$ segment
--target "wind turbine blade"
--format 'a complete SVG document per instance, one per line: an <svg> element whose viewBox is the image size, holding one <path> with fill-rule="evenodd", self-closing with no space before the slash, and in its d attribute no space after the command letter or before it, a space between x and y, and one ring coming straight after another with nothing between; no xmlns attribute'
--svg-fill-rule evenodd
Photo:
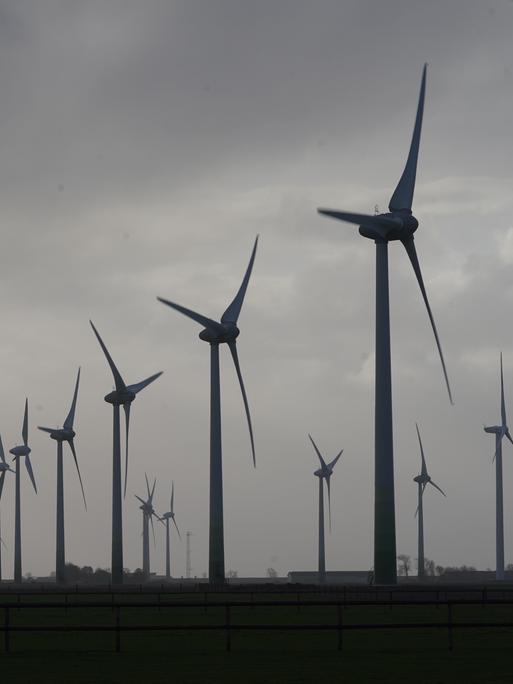
<svg viewBox="0 0 513 684"><path fill-rule="evenodd" d="M47 433L51 434L51 433L56 431L57 430L56 428L52 428L40 426L38 426L38 429Z"/></svg>
<svg viewBox="0 0 513 684"><path fill-rule="evenodd" d="M231 323L236 324L239 316L246 292L254 263L259 236L257 235L254 244L249 263L240 287L235 297L223 314L221 318L221 323Z"/></svg>
<svg viewBox="0 0 513 684"><path fill-rule="evenodd" d="M63 425L64 428L71 430L73 427L77 399L79 386L80 376L80 369L79 367L76 382L71 407L68 415Z"/></svg>
<svg viewBox="0 0 513 684"><path fill-rule="evenodd" d="M181 541L181 535L179 529L175 520L174 517L172 519L175 526L177 530L178 535Z"/></svg>
<svg viewBox="0 0 513 684"><path fill-rule="evenodd" d="M28 444L28 399L26 399L26 400L23 423L22 430L22 434L24 445L27 446Z"/></svg>
<svg viewBox="0 0 513 684"><path fill-rule="evenodd" d="M418 437L420 447L422 464L421 469L421 474L423 475L427 475L427 468L425 460L424 452L422 443L418 426L417 422L416 425L416 429Z"/></svg>
<svg viewBox="0 0 513 684"><path fill-rule="evenodd" d="M153 514L152 512L149 516L152 529L153 538L154 542L154 546L156 547L156 540L154 527L153 518Z"/></svg>
<svg viewBox="0 0 513 684"><path fill-rule="evenodd" d="M328 468L332 470L336 464L343 452L343 448L332 461L328 464Z"/></svg>
<svg viewBox="0 0 513 684"><path fill-rule="evenodd" d="M155 477L150 497L150 503L152 503L155 490L156 483L156 479Z"/></svg>
<svg viewBox="0 0 513 684"><path fill-rule="evenodd" d="M171 497L170 502L170 512L173 513L174 511L174 507L173 509L174 503L174 480L172 483Z"/></svg>
<svg viewBox="0 0 513 684"><path fill-rule="evenodd" d="M327 469L327 465L324 460L318 448L311 435L309 433L308 435L310 440L317 454L321 464L321 468L324 470Z"/></svg>
<svg viewBox="0 0 513 684"><path fill-rule="evenodd" d="M513 445L513 440L510 434L509 430L508 429L505 433L506 436Z"/></svg>
<svg viewBox="0 0 513 684"><path fill-rule="evenodd" d="M126 497L127 484L128 468L128 445L129 433L130 411L130 402L128 401L123 404L125 415L126 430L125 437L125 474L124 493L124 497Z"/></svg>
<svg viewBox="0 0 513 684"><path fill-rule="evenodd" d="M402 175L389 203L389 207L390 211L398 211L405 210L411 213L415 185L418 155L420 140L425 96L426 78L426 74L427 64L425 64L423 70L419 98L414 128L409 152L406 164Z"/></svg>
<svg viewBox="0 0 513 684"><path fill-rule="evenodd" d="M145 507L146 505L146 501L145 501L140 497L138 495L134 495L134 497L140 501Z"/></svg>
<svg viewBox="0 0 513 684"><path fill-rule="evenodd" d="M400 219L390 218L388 217L346 212L335 210L319 208L318 213L338 220L365 227L375 231L384 237L391 228L396 230L402 226Z"/></svg>
<svg viewBox="0 0 513 684"><path fill-rule="evenodd" d="M73 439L71 439L68 443L72 452L75 463L80 484L84 503L85 509L87 512L87 507L86 498L80 471L76 452Z"/></svg>
<svg viewBox="0 0 513 684"><path fill-rule="evenodd" d="M30 478L33 486L36 493L37 495L37 488L34 476L30 459L30 456L27 454L25 457L25 464Z"/></svg>
<svg viewBox="0 0 513 684"><path fill-rule="evenodd" d="M228 343L239 381L243 399L247 420L249 430L253 462L254 467L256 467L256 458L252 425L248 401L242 376L238 356L236 344L235 340Z"/></svg>
<svg viewBox="0 0 513 684"><path fill-rule="evenodd" d="M138 383L127 386L127 390L134 392L136 394L146 387L159 377L164 372L159 372Z"/></svg>
<svg viewBox="0 0 513 684"><path fill-rule="evenodd" d="M145 478L147 490L147 495L149 501L150 498L150 490L148 478L146 472L145 474Z"/></svg>
<svg viewBox="0 0 513 684"><path fill-rule="evenodd" d="M6 471L3 471L0 475L0 499L1 499L6 473Z"/></svg>
<svg viewBox="0 0 513 684"><path fill-rule="evenodd" d="M501 413L502 427L505 428L507 424L506 413L504 393L503 369L502 355L502 351L500 354L500 360L501 382Z"/></svg>
<svg viewBox="0 0 513 684"><path fill-rule="evenodd" d="M402 241L410 260L416 276L426 307L433 331L435 338L442 366L448 393L451 405L453 401L445 363L438 334L428 299L414 243L413 237L411 237L406 240Z"/></svg>
<svg viewBox="0 0 513 684"><path fill-rule="evenodd" d="M445 496L446 496L445 492L435 483L434 483L431 479L429 483L439 491Z"/></svg>
<svg viewBox="0 0 513 684"><path fill-rule="evenodd" d="M0 435L0 460L4 463L6 463L4 450L2 441Z"/></svg>
<svg viewBox="0 0 513 684"><path fill-rule="evenodd" d="M95 334L102 349L110 367L114 378L116 388L117 392L126 390L126 386L115 364L97 330L90 319L90 324Z"/></svg>
<svg viewBox="0 0 513 684"><path fill-rule="evenodd" d="M221 324L200 314L164 298L157 297L157 300L167 305L195 321L206 328L208 328L218 333L224 333L224 329Z"/></svg>

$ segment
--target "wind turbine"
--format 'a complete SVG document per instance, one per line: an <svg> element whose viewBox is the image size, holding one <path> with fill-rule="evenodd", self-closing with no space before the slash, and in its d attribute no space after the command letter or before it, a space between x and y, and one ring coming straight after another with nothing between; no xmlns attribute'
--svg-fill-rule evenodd
<svg viewBox="0 0 513 684"><path fill-rule="evenodd" d="M163 514L160 518L161 522L166 525L166 579L171 580L170 561L170 540L169 521L172 520L177 530L178 535L181 540L181 536L175 519L174 506L174 483L173 481L172 486L170 502L170 507L169 511Z"/></svg>
<svg viewBox="0 0 513 684"><path fill-rule="evenodd" d="M328 495L329 525L331 532L331 512L330 489L330 479L333 473L334 467L343 452L342 449L330 463L326 463L311 435L309 434L309 438L316 452L320 462L321 467L314 472L314 475L319 478L319 533L318 556L318 577L319 583L324 583L326 579L325 556L325 541L324 518L324 503L323 480L326 481Z"/></svg>
<svg viewBox="0 0 513 684"><path fill-rule="evenodd" d="M248 266L241 285L235 297L218 322L168 300L157 297L158 300L197 322L204 327L198 337L210 344L211 373L210 432L210 509L209 538L209 582L214 583L223 583L225 579L224 548L221 429L219 357L219 345L224 343L228 344L235 367L241 389L249 430L253 462L256 465L253 433L249 407L240 367L236 344L236 339L240 333L237 323L253 267L259 236L256 237Z"/></svg>
<svg viewBox="0 0 513 684"><path fill-rule="evenodd" d="M374 241L376 245L376 332L375 365L375 481L374 558L375 578L376 584L396 584L396 557L393 448L389 302L388 265L388 242L399 240L404 247L414 270L434 333L451 405L452 396L440 342L428 299L414 243L413 235L419 225L412 213L412 207L424 104L427 65L424 65L418 105L413 135L405 168L389 203L389 213L370 215L350 213L328 209L317 209L320 214L357 225L361 235Z"/></svg>
<svg viewBox="0 0 513 684"><path fill-rule="evenodd" d="M80 367L78 371L71 407L62 428L53 428L38 426L39 429L49 434L51 439L57 441L57 479L56 502L56 582L61 583L65 583L65 536L64 513L64 483L63 460L63 442L67 442L71 450L75 463L80 483L85 508L87 509L86 500L75 448L74 443L75 432L73 428L80 377Z"/></svg>
<svg viewBox="0 0 513 684"><path fill-rule="evenodd" d="M153 499L156 483L156 477L154 480L153 486L150 493L149 483L146 473L145 475L147 490L147 499L146 501L137 495L134 496L141 502L140 510L141 508L143 515L143 570L144 578L148 581L150 574L150 562L149 539L149 526L150 520L152 528L154 541L155 543L155 535L153 523L153 516L157 517L153 505Z"/></svg>
<svg viewBox="0 0 513 684"><path fill-rule="evenodd" d="M22 561L21 538L21 501L20 458L25 456L25 465L35 491L37 495L37 488L31 464L30 457L31 450L28 444L28 399L26 399L22 430L23 445L13 447L10 451L16 462L16 478L15 482L16 486L15 493L15 537L14 560L14 583L22 583Z"/></svg>
<svg viewBox="0 0 513 684"><path fill-rule="evenodd" d="M115 384L115 389L104 397L105 401L113 405L113 483L112 506L112 552L111 575L113 584L122 584L123 578L123 543L122 520L122 488L121 465L120 425L120 405L124 408L126 425L125 480L124 491L126 496L128 465L128 447L130 406L139 392L160 376L162 372L157 373L142 381L131 385L126 385L121 375L93 323L90 321L91 326L104 353L113 375Z"/></svg>
<svg viewBox="0 0 513 684"><path fill-rule="evenodd" d="M0 435L0 501L2 495L6 473L9 471L15 474L15 472L8 464L5 459L5 456L2 441Z"/></svg>
<svg viewBox="0 0 513 684"><path fill-rule="evenodd" d="M418 506L415 515L418 515L418 577L423 577L425 573L424 550L423 510L423 495L426 487L429 483L445 496L447 496L440 487L434 483L428 473L421 438L417 423L416 428L418 437L421 455L421 474L413 478L418 485Z"/></svg>
<svg viewBox="0 0 513 684"><path fill-rule="evenodd" d="M501 425L496 426L484 427L485 432L495 434L495 443L496 447L494 457L496 465L496 580L504 580L504 535L503 512L503 491L502 468L502 440L505 435L513 444L507 423L504 392L502 353L501 351L500 358L501 396Z"/></svg>

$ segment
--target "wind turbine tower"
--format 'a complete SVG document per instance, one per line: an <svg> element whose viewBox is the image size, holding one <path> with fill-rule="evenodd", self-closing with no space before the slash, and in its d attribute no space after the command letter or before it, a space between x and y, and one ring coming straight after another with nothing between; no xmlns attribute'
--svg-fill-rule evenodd
<svg viewBox="0 0 513 684"><path fill-rule="evenodd" d="M417 423L416 428L419 442L421 457L421 474L413 478L418 486L418 506L416 512L418 519L418 577L421 578L425 575L424 536L423 511L423 495L426 487L429 483L445 496L447 496L438 485L433 482L428 474L423 447L419 430Z"/></svg>
<svg viewBox="0 0 513 684"><path fill-rule="evenodd" d="M187 531L186 536L186 579L190 579L192 575L191 556L191 543L190 538L193 534L189 531Z"/></svg>
<svg viewBox="0 0 513 684"><path fill-rule="evenodd" d="M215 584L224 583L225 579L223 499L221 429L219 346L226 343L230 350L240 385L249 430L253 462L256 466L253 433L249 407L239 362L236 341L240 331L237 324L252 270L258 242L257 235L248 266L241 285L235 297L223 314L220 323L173 302L159 297L158 300L205 327L199 334L200 339L210 344L211 373L210 384L210 483L209 529L209 581Z"/></svg>
<svg viewBox="0 0 513 684"><path fill-rule="evenodd" d="M326 579L325 548L324 500L324 482L326 482L328 497L329 519L329 525L331 531L331 513L330 490L330 479L333 473L333 468L344 451L342 449L330 463L326 463L311 435L308 436L316 452L320 462L321 467L313 473L319 480L319 530L318 553L318 579L319 583L324 583Z"/></svg>
<svg viewBox="0 0 513 684"><path fill-rule="evenodd" d="M503 509L503 483L502 460L502 442L504 435L513 443L507 424L504 391L502 354L500 354L501 406L501 425L497 425L484 428L484 431L495 435L495 453L494 457L496 466L496 580L504 580L504 532Z"/></svg>
<svg viewBox="0 0 513 684"><path fill-rule="evenodd" d="M412 213L412 208L425 95L426 64L423 71L417 111L412 140L405 168L389 203L389 213L374 215L359 214L327 209L318 209L320 214L359 226L359 234L374 241L376 246L376 315L375 360L375 495L374 518L374 560L375 582L382 585L391 585L397 583L393 441L391 370L388 259L388 243L394 241L401 242L412 265L428 313L438 349L450 401L453 402L447 373L438 334L427 296L414 242L414 233L420 225Z"/></svg>
<svg viewBox="0 0 513 684"><path fill-rule="evenodd" d="M147 489L147 500L144 500L136 494L135 497L139 500L141 504L140 508L143 514L143 530L142 534L143 540L143 572L145 580L148 580L150 576L150 561L149 538L149 524L151 523L154 541L155 543L155 535L153 523L153 516L157 517L153 507L153 499L156 483L156 477L154 480L153 486L150 493L149 481L145 473L145 477Z"/></svg>
<svg viewBox="0 0 513 684"><path fill-rule="evenodd" d="M180 539L182 539L175 519L174 506L174 481L172 485L170 501L170 509L162 515L160 519L166 527L166 579L170 580L171 578L170 546L170 520L172 520L174 524Z"/></svg>

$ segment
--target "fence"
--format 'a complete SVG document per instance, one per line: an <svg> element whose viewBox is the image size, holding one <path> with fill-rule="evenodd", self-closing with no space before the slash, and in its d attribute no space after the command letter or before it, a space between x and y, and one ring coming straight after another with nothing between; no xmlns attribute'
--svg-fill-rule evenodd
<svg viewBox="0 0 513 684"><path fill-rule="evenodd" d="M225 633L225 649L230 652L232 645L232 633L237 632L262 631L312 631L337 632L337 649L342 650L344 632L359 630L447 630L448 649L453 650L453 633L455 629L513 629L513 621L459 621L454 619L453 612L456 606L513 606L513 599L503 600L496 599L426 600L367 600L362 601L338 600L306 600L242 601L238 600L222 601L156 601L116 601L116 594L112 594L110 601L41 601L16 601L0 602L0 608L4 613L4 621L0 628L4 636L4 652L11 652L11 634L27 632L105 632L114 634L113 650L119 652L121 648L121 634L125 632L157 632L220 631ZM285 608L321 607L334 609L336 621L328 623L294 622L282 624L264 623L233 622L233 609L263 607L276 609ZM377 606L389 608L411 606L446 608L446 619L435 621L405 622L370 622L351 624L344 621L344 611L355 606L362 607ZM203 608L205 612L210 608L224 609L224 621L212 624L191 623L139 624L122 624L121 614L124 609L194 609ZM13 611L60 609L66 611L74 609L86 610L106 608L112 611L114 617L110 624L80 625L59 624L55 625L46 624L16 625L11 621Z"/></svg>

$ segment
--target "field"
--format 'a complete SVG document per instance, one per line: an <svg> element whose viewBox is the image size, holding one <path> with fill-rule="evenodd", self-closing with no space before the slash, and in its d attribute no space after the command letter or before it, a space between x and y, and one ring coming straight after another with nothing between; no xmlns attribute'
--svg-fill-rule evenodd
<svg viewBox="0 0 513 684"><path fill-rule="evenodd" d="M340 593L320 594L262 593L257 590L250 593L114 594L104 593L66 596L46 594L0 595L0 601L9 630L8 642L2 639L1 667L3 676L15 682L128 682L238 682L253 683L310 682L439 682L512 682L513 598L511 593L478 601L475 596L463 593L456 596L438 595L438 601L421 593L394 592L354 599ZM509 623L507 628L492 628L492 623ZM88 631L91 626L112 631ZM35 631L15 631L29 626ZM468 628L476 622L486 626ZM373 625L383 625L378 629L369 629ZM407 626L421 623L423 627Z"/></svg>

